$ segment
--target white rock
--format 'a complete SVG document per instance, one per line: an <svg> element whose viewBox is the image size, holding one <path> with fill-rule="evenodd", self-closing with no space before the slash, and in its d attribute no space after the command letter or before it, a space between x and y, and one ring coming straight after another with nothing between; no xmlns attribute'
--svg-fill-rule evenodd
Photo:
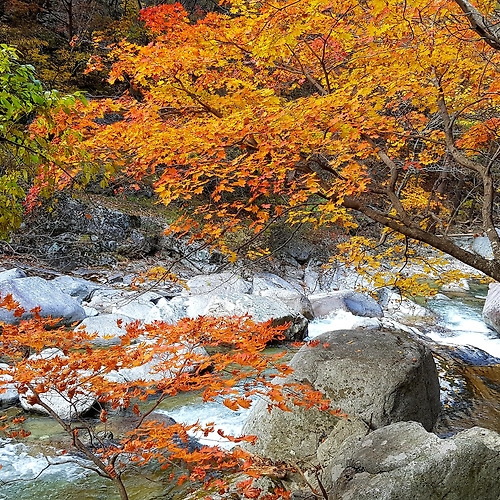
<svg viewBox="0 0 500 500"><path fill-rule="evenodd" d="M100 313L96 309L92 307L82 306L85 312L86 316L87 317L91 317L96 316Z"/></svg>
<svg viewBox="0 0 500 500"><path fill-rule="evenodd" d="M91 334L96 333L97 337L91 342L95 345L111 345L120 343L120 337L126 334L125 326L135 321L134 319L124 315L116 314L102 314L97 316L89 317L80 323L75 329L75 331L84 328L87 333ZM119 327L117 321L121 321L121 325Z"/></svg>
<svg viewBox="0 0 500 500"><path fill-rule="evenodd" d="M253 278L253 294L264 296L272 296L281 291L293 292L303 294L302 288L296 283L290 283L276 274L268 273L256 273Z"/></svg>
<svg viewBox="0 0 500 500"><path fill-rule="evenodd" d="M446 292L456 292L469 291L470 289L469 283L468 283L467 279L463 278L455 282L450 283L441 287L441 290Z"/></svg>
<svg viewBox="0 0 500 500"><path fill-rule="evenodd" d="M474 238L472 242L470 247L473 252L477 254L486 259L492 260L494 258L492 249L491 244L487 236L483 235ZM496 229L498 234L500 235L500 230Z"/></svg>
<svg viewBox="0 0 500 500"><path fill-rule="evenodd" d="M315 317L324 317L341 310L350 312L356 315L366 317L374 317L378 318L383 317L383 311L381 306L374 299L367 295L351 290L325 292L308 296L312 305Z"/></svg>
<svg viewBox="0 0 500 500"><path fill-rule="evenodd" d="M164 322L170 324L175 324L181 319L188 316L183 306L184 298L182 302L173 300L169 301L162 297L149 311L144 320L146 324L158 321Z"/></svg>
<svg viewBox="0 0 500 500"><path fill-rule="evenodd" d="M81 303L92 291L102 287L98 284L84 279L63 275L65 276L59 276L50 281L65 293L73 297Z"/></svg>
<svg viewBox="0 0 500 500"><path fill-rule="evenodd" d="M290 283L275 274L267 273L259 273L254 276L253 283L253 294L280 300L291 309L303 315L308 319L313 319L314 316L312 306L308 298L304 295L303 291L299 285Z"/></svg>
<svg viewBox="0 0 500 500"><path fill-rule="evenodd" d="M31 310L37 307L41 307L40 313L42 317L62 318L64 324L71 324L75 322L80 321L85 317L85 312L79 303L71 296L63 292L55 285L50 281L45 280L39 277L26 277L22 278L7 279L0 282L0 296L4 297L10 293L13 298L25 311L21 318L16 318L13 312L5 309L0 309L0 321L13 324L18 323L20 319L28 319L33 317Z"/></svg>
<svg viewBox="0 0 500 500"><path fill-rule="evenodd" d="M112 307L112 313L129 317L140 321L144 321L146 317L150 314L151 310L155 307L154 303L150 301L137 300L133 300L119 307Z"/></svg>
<svg viewBox="0 0 500 500"><path fill-rule="evenodd" d="M22 270L17 268L12 268L14 269L11 269L0 272L0 281L4 281L14 279L21 278L25 278L26 274Z"/></svg>
<svg viewBox="0 0 500 500"><path fill-rule="evenodd" d="M122 307L125 307L129 304L136 301L147 304L152 301L160 299L162 296L154 292L137 292L125 290L107 289L96 289L91 293L90 300L83 304L88 307L92 307L96 309L100 312L110 313L116 311Z"/></svg>
<svg viewBox="0 0 500 500"><path fill-rule="evenodd" d="M447 301L451 301L453 299L451 299L447 296L441 293L437 293L433 298L435 300Z"/></svg>
<svg viewBox="0 0 500 500"><path fill-rule="evenodd" d="M198 356L209 356L203 347L194 347L188 348L179 344L174 356L179 357L177 361L173 361L171 353L158 354L154 356L152 360L140 366L129 368L122 368L105 375L108 380L116 382L136 382L140 381L151 382L158 382L165 379L173 378L179 373L189 373L195 370L198 364L196 363L185 365L183 356L193 355ZM172 364L166 369L161 369L161 364L168 362L169 358ZM131 346L127 349L138 349L138 346Z"/></svg>
<svg viewBox="0 0 500 500"><path fill-rule="evenodd" d="M4 374L0 376L0 390L4 390L4 392L0 392L0 408L12 406L16 404L19 399L19 395L15 385L12 381L12 375ZM5 363L0 363L0 370L6 369L10 366Z"/></svg>
<svg viewBox="0 0 500 500"><path fill-rule="evenodd" d="M215 294L221 296L230 296L234 293L250 293L252 288L251 284L235 273L228 272L224 273L195 276L187 281L187 285L188 289L181 292L184 296L188 295Z"/></svg>
<svg viewBox="0 0 500 500"><path fill-rule="evenodd" d="M275 326L290 322L291 324L284 334L288 340L302 340L306 334L308 322L305 317L286 306L283 302L266 297L235 293L230 296L225 297L214 295L212 296L204 295L188 297L186 304L188 316L194 318L200 316L210 316L217 317L250 315L256 323L265 322L272 319Z"/></svg>
<svg viewBox="0 0 500 500"><path fill-rule="evenodd" d="M385 312L393 319L402 323L409 322L413 322L418 318L425 318L429 319L435 317L434 313L428 309L408 299L403 297L398 293L386 288L379 293L379 295L381 304Z"/></svg>
<svg viewBox="0 0 500 500"><path fill-rule="evenodd" d="M365 278L361 276L354 270L342 264L335 264L331 267L322 268L318 276L318 281L314 289L307 283L312 293L330 292L331 291L346 290L367 289L371 290L373 286L371 282Z"/></svg>
<svg viewBox="0 0 500 500"><path fill-rule="evenodd" d="M500 283L490 283L486 300L484 304L482 314L484 322L498 332L500 332Z"/></svg>

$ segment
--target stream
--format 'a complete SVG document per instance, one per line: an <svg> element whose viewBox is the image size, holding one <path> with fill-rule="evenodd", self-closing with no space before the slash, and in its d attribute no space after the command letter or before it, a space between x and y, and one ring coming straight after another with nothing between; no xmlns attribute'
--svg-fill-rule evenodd
<svg viewBox="0 0 500 500"><path fill-rule="evenodd" d="M458 361L455 367L440 368L444 417L438 424L438 434L449 434L474 425L483 425L500 431L500 408L495 403L500 396L500 370L492 364L499 363L500 353L500 337L486 326L481 317L486 290L482 288L454 296L452 300L444 299L432 300L426 305L440 317L432 326L418 327L429 338L445 350L449 350ZM57 449L50 446L64 439L57 425L47 417L36 416L28 418L26 428L33 433L23 444L0 438L0 500L28 499L59 500L114 500L119 498L112 486L105 480L75 463L66 463L48 466L48 460L53 463L66 461L67 457L58 456ZM214 422L227 434L238 435L241 431L248 410L232 411L220 403L204 403L197 397L190 394L171 399L158 410L180 422L191 423L198 421L202 423ZM124 480L132 500L145 500L162 499L179 500L185 497L168 480L168 475L148 466L127 475ZM346 312L340 312L333 316L311 322L309 329L310 338L335 329L347 329L359 326L374 327L380 325L380 320L358 317ZM215 433L204 438L197 436L203 444L229 446ZM442 365L438 346L436 359L438 366ZM481 403L480 397L490 397L489 403ZM460 402L454 398L460 393L463 397ZM454 405L463 405L458 411L454 411ZM470 397L470 401L464 402L466 397Z"/></svg>

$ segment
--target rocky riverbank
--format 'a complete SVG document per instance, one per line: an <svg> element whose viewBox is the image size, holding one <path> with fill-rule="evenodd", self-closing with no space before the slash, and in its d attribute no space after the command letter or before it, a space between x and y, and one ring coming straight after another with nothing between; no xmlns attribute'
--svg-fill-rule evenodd
<svg viewBox="0 0 500 500"><path fill-rule="evenodd" d="M496 499L500 491L490 479L499 466L500 437L493 431L477 429L461 432L443 441L430 431L440 426L440 434L450 434L437 419L441 410L439 382L431 352L434 344L415 328L415 324L430 325L436 318L430 310L398 296L394 291L386 290L379 301L351 289L310 291L305 283L269 273L241 274L237 271L186 277L185 285L172 285L159 282L139 284L140 290L131 290L126 271L112 277L110 271L92 270L92 280L81 278L84 272L65 275L50 271L40 278L41 271L28 267L7 269L0 273L0 295L10 294L28 310L38 302L42 314L65 318L67 324L78 321L97 336L95 342L104 346L118 342L126 324L133 321L148 322L158 320L173 323L184 317L250 315L259 321L271 319L277 324L289 324L286 334L288 340L301 340L307 336L309 323L323 317L339 318L342 314L356 319L351 330L322 334L316 347L304 346L292 361L297 379L310 382L349 415L348 419L311 411L267 412L265 402L255 405L245 427L245 432L260 437L253 451L276 460L286 460L297 465L300 473L290 476L288 484L295 492L295 498L309 498L311 486L319 492L324 487L333 498L416 499L441 498L445 493L458 500L469 499L471 491L481 491L481 498ZM472 384L491 402L498 401L498 391L484 380L487 375L494 381L495 360L491 357L480 373L466 367L457 375ZM144 380L155 375L153 363L125 376ZM18 404L14 387L0 396L1 405L7 407ZM441 350L440 364L451 365L452 357ZM25 411L37 411L23 397L21 403ZM93 405L90 398L80 409L83 413ZM492 413L490 427L495 429L497 415ZM5 312L2 321L18 321ZM381 442L392 443L386 450ZM375 463L388 463L382 468ZM394 454L401 457L394 462Z"/></svg>

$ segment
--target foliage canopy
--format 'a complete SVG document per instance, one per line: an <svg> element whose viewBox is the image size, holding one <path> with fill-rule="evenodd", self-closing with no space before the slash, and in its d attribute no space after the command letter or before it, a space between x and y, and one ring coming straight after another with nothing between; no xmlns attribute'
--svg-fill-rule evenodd
<svg viewBox="0 0 500 500"><path fill-rule="evenodd" d="M123 40L112 49L110 81L130 81L130 92L117 100L96 100L65 123L67 127L80 131L84 139L80 146L93 158L94 170L107 169L136 178L156 174L156 190L162 203L179 205L185 211L172 230L204 238L236 258L237 253L260 255L266 252L254 244L230 249L227 236L243 227L253 230L256 236L280 218L292 224L337 225L352 231L357 225L351 211L358 212L405 238L423 241L496 278L500 278L498 260L488 261L460 248L447 235L465 203L472 198L481 206L482 226L491 241L495 256L499 256L500 242L494 228L494 208L498 178L498 65L500 54L485 37L481 37L457 3L447 0L397 2L392 0L357 1L303 0L259 3L233 1L230 14L212 13L193 23L179 4L150 7L140 13L154 40L145 46ZM495 17L495 2L481 2L482 21ZM110 112L122 118L106 122ZM61 175L62 184L70 182L68 176ZM105 62L93 59L94 68Z"/></svg>

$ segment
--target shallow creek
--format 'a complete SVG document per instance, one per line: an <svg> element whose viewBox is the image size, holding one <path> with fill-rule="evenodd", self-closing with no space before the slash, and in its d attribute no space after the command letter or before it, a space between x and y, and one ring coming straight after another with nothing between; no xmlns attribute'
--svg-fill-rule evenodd
<svg viewBox="0 0 500 500"><path fill-rule="evenodd" d="M441 317L436 324L421 329L425 335L438 344L435 351L441 377L442 399L445 410L437 431L444 435L475 425L482 425L500 431L500 365L495 365L500 357L500 337L485 325L480 316L486 289L477 289L470 293L459 294L452 300L433 300L427 305ZM29 417L26 427L33 434L22 444L0 438L0 482L0 500L29 499L58 500L113 500L119 498L110 484L74 462L47 467L48 461L55 462L67 459L57 457L57 445L64 448L65 438L57 426L48 417ZM170 399L160 410L180 422L193 423L199 420L203 423L214 422L228 434L238 435L241 431L248 410L233 412L220 403L202 403L195 395L186 395ZM142 468L125 479L131 500L182 499L184 495L175 490L164 475L153 468L146 469ZM345 329L363 325L375 327L377 320L361 318L342 312L333 317L313 321L310 326L310 338L334 329ZM222 444L219 437L216 433L201 440L205 444ZM473 348L487 352L489 356Z"/></svg>

